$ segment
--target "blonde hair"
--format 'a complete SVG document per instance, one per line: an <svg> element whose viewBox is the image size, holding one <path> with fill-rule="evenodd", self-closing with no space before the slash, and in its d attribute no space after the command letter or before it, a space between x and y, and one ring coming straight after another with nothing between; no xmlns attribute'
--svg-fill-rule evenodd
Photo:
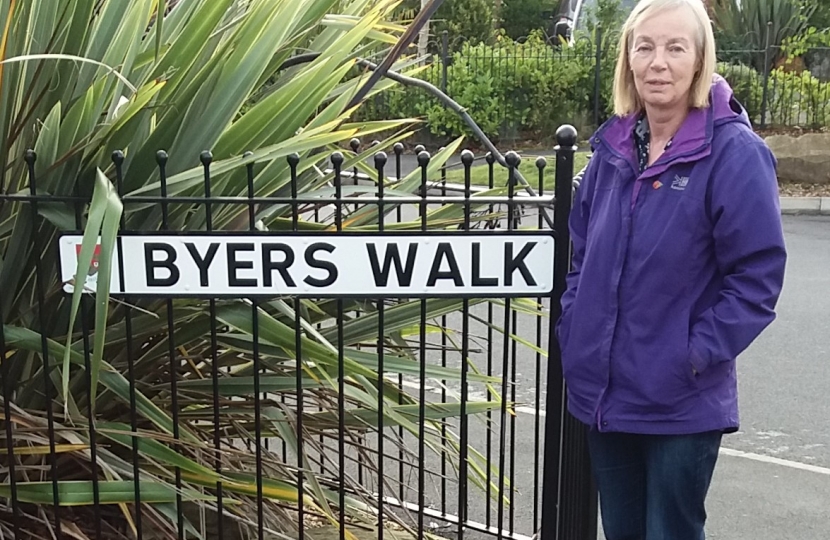
<svg viewBox="0 0 830 540"><path fill-rule="evenodd" d="M709 104L709 95L716 64L716 52L712 24L702 0L640 0L633 9L625 23L620 37L617 62L615 72L613 90L615 115L624 116L639 112L645 107L637 92L629 60L632 34L640 22L649 17L663 11L686 6L690 8L698 26L697 39L695 44L698 57L698 68L690 90L690 106L694 108L706 108Z"/></svg>

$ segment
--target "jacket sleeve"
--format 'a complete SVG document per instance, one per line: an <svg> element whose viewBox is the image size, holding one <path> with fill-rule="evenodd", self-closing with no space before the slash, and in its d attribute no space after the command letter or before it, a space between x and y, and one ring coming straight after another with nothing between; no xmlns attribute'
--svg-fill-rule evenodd
<svg viewBox="0 0 830 540"><path fill-rule="evenodd" d="M775 318L775 308L782 288L787 257L781 220L775 158L762 140L753 140L748 142L741 140L739 151L725 153L729 158L713 172L709 205L717 265L723 278L721 291L715 304L694 321L690 330L690 360L697 373L703 373L710 365L735 360Z"/></svg>
<svg viewBox="0 0 830 540"><path fill-rule="evenodd" d="M571 268L566 278L567 287L560 301L561 309L561 315L559 320L556 324L556 336L561 346L563 346L563 340L568 334L567 324L570 313L570 307L576 296L583 261L587 242L587 231L590 215L590 204L599 160L592 157L584 169L574 177L579 179L579 187L576 192L572 209L569 218L569 229L572 246L572 253Z"/></svg>

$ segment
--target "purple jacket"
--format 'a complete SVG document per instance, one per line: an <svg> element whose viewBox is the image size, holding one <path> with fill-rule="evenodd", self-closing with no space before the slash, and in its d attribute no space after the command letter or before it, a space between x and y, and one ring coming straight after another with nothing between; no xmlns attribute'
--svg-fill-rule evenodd
<svg viewBox="0 0 830 540"><path fill-rule="evenodd" d="M714 78L709 109L693 109L660 159L639 176L633 133L636 116L610 118L590 140L594 153L575 197L570 223L574 260L556 329L568 391L568 410L580 421L604 431L656 434L685 434L711 430L736 431L739 425L737 397L736 358L775 319L774 311L783 282L786 256L780 213L774 155L750 127L746 114L723 77Z"/></svg>

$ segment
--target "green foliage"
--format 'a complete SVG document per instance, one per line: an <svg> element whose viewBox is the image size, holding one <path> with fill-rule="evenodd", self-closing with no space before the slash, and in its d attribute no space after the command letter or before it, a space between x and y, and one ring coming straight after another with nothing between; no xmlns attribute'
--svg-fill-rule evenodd
<svg viewBox="0 0 830 540"><path fill-rule="evenodd" d="M525 136L548 137L563 123L573 123L581 132L590 130L592 126L595 72L595 50L592 42L585 39L577 40L573 46L551 47L538 31L523 42L516 42L505 36L500 37L496 46L465 44L461 50L453 54L451 63L447 69L447 94L460 104L489 137L501 139L514 135L517 129ZM366 110L367 118L400 117L419 117L425 119L431 134L440 138L474 135L458 115L436 100L419 98L418 91L395 89L386 92L381 106L373 109L370 103ZM601 117L610 114L614 56L613 49L606 49L601 60ZM439 86L442 66L438 58L434 63L417 77Z"/></svg>
<svg viewBox="0 0 830 540"><path fill-rule="evenodd" d="M602 28L603 36L603 49L607 49L610 46L616 46L620 32L630 10L624 8L621 0L599 0L595 6L590 6L585 9L583 29L578 31L575 37L586 37L593 40L598 25Z"/></svg>
<svg viewBox="0 0 830 540"><path fill-rule="evenodd" d="M768 30L771 46L778 46L788 38L802 33L807 26L807 21L815 9L815 4L802 5L800 0L713 0L711 9L716 27L716 38L720 47L724 49L740 49L765 50ZM761 71L764 67L763 60L753 59L753 66Z"/></svg>
<svg viewBox="0 0 830 540"><path fill-rule="evenodd" d="M812 48L825 47L830 47L830 28L817 29L816 27L810 26L801 34L785 39L782 44L782 51L788 56L788 62L792 62L794 58L802 56Z"/></svg>
<svg viewBox="0 0 830 540"><path fill-rule="evenodd" d="M761 76L756 70L749 66L739 63L733 63L721 62L717 64L716 71L725 78L731 87L737 100L746 108L750 119L756 122L760 120L762 102L763 86L763 81Z"/></svg>
<svg viewBox="0 0 830 540"><path fill-rule="evenodd" d="M830 83L822 82L806 70L800 72L786 71L782 68L778 68L770 72L767 123L773 125L798 125L810 127L826 127L830 121Z"/></svg>
<svg viewBox="0 0 830 540"><path fill-rule="evenodd" d="M449 0L444 2L430 21L431 48L434 53L440 51L441 36L445 30L448 34L451 50L457 50L463 41L468 42L473 45L483 42L491 41L494 31L494 13L492 0ZM401 5L398 11L399 18L407 19L414 18L420 10L421 0L405 0Z"/></svg>
<svg viewBox="0 0 830 540"><path fill-rule="evenodd" d="M491 41L494 32L493 17L493 5L492 0L454 0L445 1L436 14L433 34L440 40L441 34L446 30L452 43L462 37L471 44L475 44Z"/></svg>
<svg viewBox="0 0 830 540"><path fill-rule="evenodd" d="M814 77L809 71L795 72L779 68L770 71L768 82L766 124L774 126L784 126L795 125L811 127L826 127L830 121L830 108L827 104L830 99L830 83L825 83ZM716 70L728 81L734 92L736 97L746 109L751 120L756 124L760 122L763 97L763 76L751 67L741 64L719 63Z"/></svg>
<svg viewBox="0 0 830 540"><path fill-rule="evenodd" d="M807 21L809 24L817 28L822 29L830 28L830 3L826 0L801 0L802 9L812 7L814 10Z"/></svg>
<svg viewBox="0 0 830 540"><path fill-rule="evenodd" d="M526 37L536 31L549 32L551 12L556 10L556 3L549 0L503 0L501 11L501 27L511 39L518 39Z"/></svg>

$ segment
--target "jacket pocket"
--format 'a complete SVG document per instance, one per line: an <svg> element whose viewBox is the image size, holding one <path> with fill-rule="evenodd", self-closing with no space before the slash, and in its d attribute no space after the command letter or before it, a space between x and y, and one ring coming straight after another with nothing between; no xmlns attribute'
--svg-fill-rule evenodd
<svg viewBox="0 0 830 540"><path fill-rule="evenodd" d="M660 331L641 332L634 336L624 335L619 349L615 351L611 386L616 387L633 410L641 412L662 415L674 413L691 399L698 395L699 390L689 358L686 333L678 323L665 328L666 335L660 335Z"/></svg>

